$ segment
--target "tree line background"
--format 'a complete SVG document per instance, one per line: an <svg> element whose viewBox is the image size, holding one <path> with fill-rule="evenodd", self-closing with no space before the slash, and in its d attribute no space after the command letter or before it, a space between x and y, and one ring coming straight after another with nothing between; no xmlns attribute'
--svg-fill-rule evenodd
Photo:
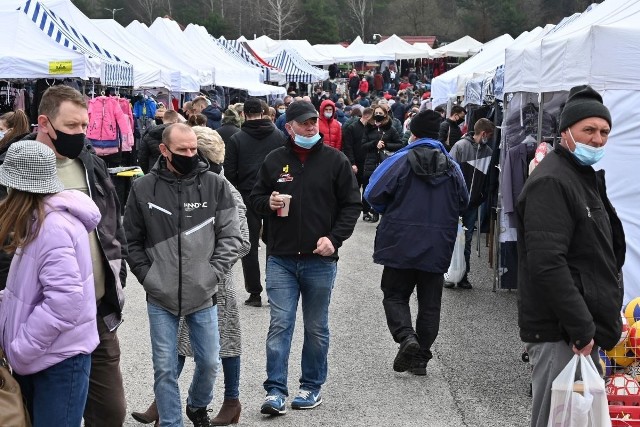
<svg viewBox="0 0 640 427"><path fill-rule="evenodd" d="M344 41L350 42L359 34L367 44L372 41L373 34L392 35L435 35L440 42L450 42L468 34L483 43L507 32L515 38L522 32L540 26L558 23L563 17L585 10L592 0L74 0L73 3L91 18L114 18L125 27L134 19L149 25L158 17L170 16L183 26L192 23L205 26L211 35L235 39L242 35L250 39L265 34L276 39L306 39L312 44L323 43L332 44Z"/></svg>

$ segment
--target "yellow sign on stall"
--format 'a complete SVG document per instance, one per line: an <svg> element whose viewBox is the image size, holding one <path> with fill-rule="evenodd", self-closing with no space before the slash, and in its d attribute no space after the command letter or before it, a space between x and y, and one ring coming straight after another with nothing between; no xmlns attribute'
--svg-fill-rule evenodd
<svg viewBox="0 0 640 427"><path fill-rule="evenodd" d="M49 61L49 74L59 75L64 74L71 74L73 70L72 60L66 61Z"/></svg>

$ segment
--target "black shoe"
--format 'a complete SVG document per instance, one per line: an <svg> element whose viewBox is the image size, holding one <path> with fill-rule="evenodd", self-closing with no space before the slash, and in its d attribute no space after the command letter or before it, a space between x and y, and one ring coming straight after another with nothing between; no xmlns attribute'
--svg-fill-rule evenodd
<svg viewBox="0 0 640 427"><path fill-rule="evenodd" d="M252 293L249 297L244 303L245 305L255 307L260 307L262 306L260 294Z"/></svg>
<svg viewBox="0 0 640 427"><path fill-rule="evenodd" d="M186 413L188 418L189 418L195 427L210 427L210 419L208 413L212 411L207 409L206 407L202 408L195 408L187 405Z"/></svg>
<svg viewBox="0 0 640 427"><path fill-rule="evenodd" d="M374 223L378 222L379 220L379 214L377 213L372 213L372 217L371 222Z"/></svg>
<svg viewBox="0 0 640 427"><path fill-rule="evenodd" d="M366 222L372 222L372 216L368 213L367 213L363 215L363 221Z"/></svg>
<svg viewBox="0 0 640 427"><path fill-rule="evenodd" d="M404 339L400 345L400 347L396 357L395 357L393 365L393 370L397 372L404 372L408 370L411 366L413 358L420 351L420 346L415 336L414 335L410 335Z"/></svg>
<svg viewBox="0 0 640 427"><path fill-rule="evenodd" d="M410 373L417 376L422 376L426 375L426 373L427 361L414 359L409 370Z"/></svg>
<svg viewBox="0 0 640 427"><path fill-rule="evenodd" d="M445 281L443 285L444 288L448 288L449 289L454 288L456 284L452 282Z"/></svg>
<svg viewBox="0 0 640 427"><path fill-rule="evenodd" d="M456 285L460 288L463 289L471 289L473 288L466 276Z"/></svg>

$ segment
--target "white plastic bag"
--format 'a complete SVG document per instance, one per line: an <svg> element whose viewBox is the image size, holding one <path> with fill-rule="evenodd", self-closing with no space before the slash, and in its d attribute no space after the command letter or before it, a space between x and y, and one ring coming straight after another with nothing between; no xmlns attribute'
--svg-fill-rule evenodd
<svg viewBox="0 0 640 427"><path fill-rule="evenodd" d="M548 423L548 427L611 427L611 422L609 414L604 381L600 376L591 358L576 354L552 383L552 390L550 412ZM579 362L580 366L580 374L582 381L576 382L576 373ZM582 384L583 392L574 391L574 384Z"/></svg>
<svg viewBox="0 0 640 427"><path fill-rule="evenodd" d="M448 270L444 277L444 281L452 283L460 283L466 272L466 264L464 256L465 238L465 230L462 224L462 220L460 217L459 221L457 234L451 262Z"/></svg>

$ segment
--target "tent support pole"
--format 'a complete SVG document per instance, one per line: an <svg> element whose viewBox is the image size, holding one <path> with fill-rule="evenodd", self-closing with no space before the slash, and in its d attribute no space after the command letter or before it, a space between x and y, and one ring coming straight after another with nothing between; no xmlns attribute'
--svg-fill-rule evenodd
<svg viewBox="0 0 640 427"><path fill-rule="evenodd" d="M539 93L538 98L539 105L538 116L537 142L539 144L542 140L542 125L543 119L544 97L544 93Z"/></svg>

